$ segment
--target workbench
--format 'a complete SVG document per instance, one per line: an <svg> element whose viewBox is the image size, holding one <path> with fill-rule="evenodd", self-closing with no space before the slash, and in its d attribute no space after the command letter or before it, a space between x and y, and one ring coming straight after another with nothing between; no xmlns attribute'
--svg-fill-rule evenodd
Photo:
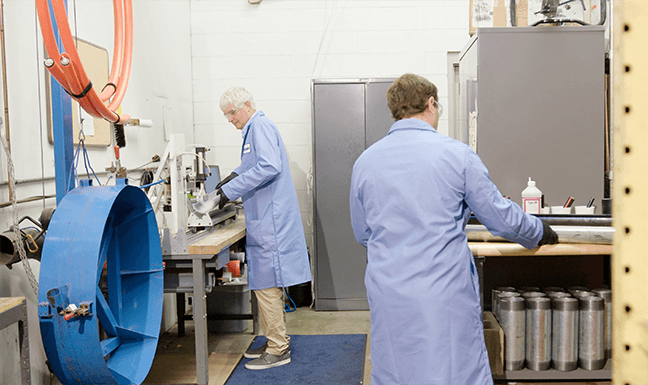
<svg viewBox="0 0 648 385"><path fill-rule="evenodd" d="M499 259L505 257L543 258L594 257L611 255L613 251L613 245L597 244L565 244L547 245L529 250L518 244L505 242L468 242L469 247L476 260ZM552 369L541 371L534 371L526 369L515 371L504 371L504 375L494 375L495 380L522 381L550 380L554 381L565 380L611 380L612 361L610 358L603 370L584 370L579 368L573 371L563 372ZM483 307L484 290L483 277L480 276L480 287ZM484 271L480 269L480 274Z"/></svg>
<svg viewBox="0 0 648 385"><path fill-rule="evenodd" d="M234 220L229 220L221 227L215 228L198 239L188 243L188 253L163 255L167 270L175 269L180 270L190 268L192 280L174 288L168 288L165 283L165 292L176 293L178 312L178 331L179 335L184 335L185 305L185 293L193 291L193 317L195 328L196 364L197 385L207 385L209 380L208 371L208 340L206 294L206 287L211 287L214 282L208 283L209 276L208 269L221 270L230 260L229 249L232 245L245 237L246 233L244 214L238 214ZM253 333L258 334L259 327L257 299L252 294L251 299L252 314L240 315L229 315L227 319L253 319Z"/></svg>
<svg viewBox="0 0 648 385"><path fill-rule="evenodd" d="M516 256L559 256L582 255L604 255L611 254L613 249L613 245L591 244L565 244L547 245L529 250L516 243L496 242L468 242L469 247L474 256L491 257Z"/></svg>
<svg viewBox="0 0 648 385"><path fill-rule="evenodd" d="M0 330L1 330L15 323L18 323L18 341L20 353L21 377L23 385L31 384L30 371L29 351L28 328L26 301L25 297L0 297Z"/></svg>

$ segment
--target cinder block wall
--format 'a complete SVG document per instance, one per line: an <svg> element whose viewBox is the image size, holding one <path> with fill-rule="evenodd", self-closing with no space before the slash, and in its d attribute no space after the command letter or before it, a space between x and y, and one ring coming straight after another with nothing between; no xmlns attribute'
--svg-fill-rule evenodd
<svg viewBox="0 0 648 385"><path fill-rule="evenodd" d="M312 79L339 78L396 77L410 71L426 77L439 86L441 102L447 105L447 51L460 51L469 39L469 0L401 0L381 1L377 0L343 1L319 0L264 0L256 6L242 0L191 1L191 3L191 45L195 135L196 140L212 148L207 157L208 162L220 165L222 174L227 175L239 164L241 138L239 133L223 116L218 106L219 97L227 87L240 85L252 92L259 108L277 124L286 145L292 173L299 199L308 246L313 247L311 177L311 112L310 85ZM441 120L439 130L447 134L447 114Z"/></svg>

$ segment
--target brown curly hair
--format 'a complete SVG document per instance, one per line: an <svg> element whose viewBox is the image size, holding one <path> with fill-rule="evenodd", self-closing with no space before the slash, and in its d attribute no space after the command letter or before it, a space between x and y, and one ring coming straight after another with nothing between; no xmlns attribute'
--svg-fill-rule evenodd
<svg viewBox="0 0 648 385"><path fill-rule="evenodd" d="M426 109L429 98L432 97L437 101L437 87L428 80L418 75L407 73L398 78L394 82L389 88L386 94L388 106L392 114L392 116L396 121L407 118L422 112Z"/></svg>

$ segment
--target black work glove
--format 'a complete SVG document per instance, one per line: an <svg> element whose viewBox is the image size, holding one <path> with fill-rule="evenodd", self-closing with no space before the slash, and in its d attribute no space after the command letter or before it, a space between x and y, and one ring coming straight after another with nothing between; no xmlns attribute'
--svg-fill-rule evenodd
<svg viewBox="0 0 648 385"><path fill-rule="evenodd" d="M226 203L230 202L229 198L226 196L222 190L223 189L218 188L218 193L216 194L220 195L220 199L218 205L219 209L223 209Z"/></svg>
<svg viewBox="0 0 648 385"><path fill-rule="evenodd" d="M220 189L223 185L227 183L239 175L234 172L231 173L231 174L221 181L219 182L215 188L216 189Z"/></svg>
<svg viewBox="0 0 648 385"><path fill-rule="evenodd" d="M558 236L553 230L550 226L543 221L543 230L544 230L542 238L538 244L538 246L540 246L550 244L557 244L558 242Z"/></svg>

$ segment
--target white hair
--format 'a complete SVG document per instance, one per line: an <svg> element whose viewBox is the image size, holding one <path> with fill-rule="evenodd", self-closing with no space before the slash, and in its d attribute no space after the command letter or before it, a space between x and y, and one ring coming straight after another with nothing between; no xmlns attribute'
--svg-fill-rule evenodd
<svg viewBox="0 0 648 385"><path fill-rule="evenodd" d="M242 108L246 102L249 102L253 110L257 110L255 104L252 94L242 87L231 87L224 92L221 97L219 103L219 107L224 111L230 104L237 108Z"/></svg>

